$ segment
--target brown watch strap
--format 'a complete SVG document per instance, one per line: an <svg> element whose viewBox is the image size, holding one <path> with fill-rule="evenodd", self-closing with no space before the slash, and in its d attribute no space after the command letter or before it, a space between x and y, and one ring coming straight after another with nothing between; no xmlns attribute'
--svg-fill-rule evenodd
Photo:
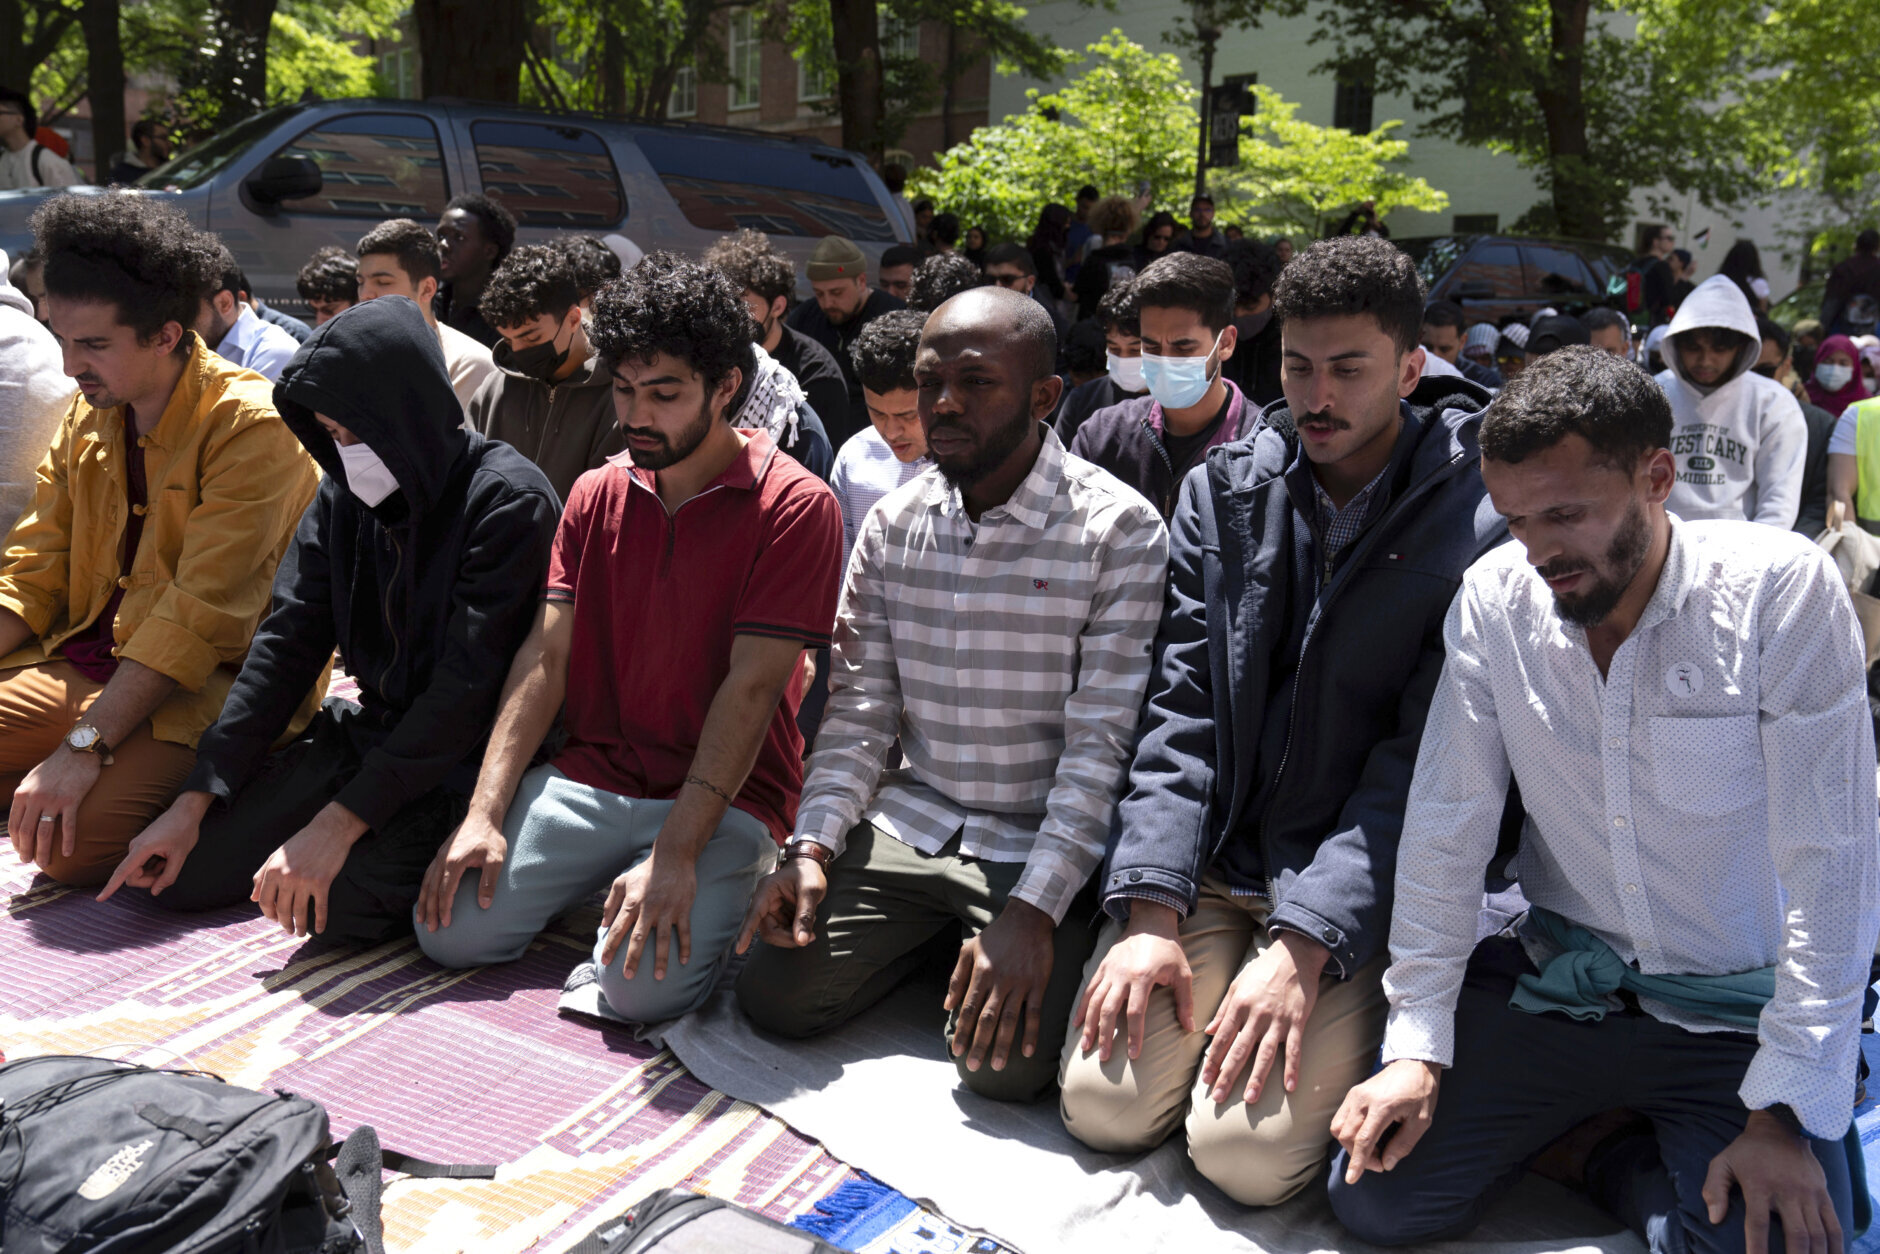
<svg viewBox="0 0 1880 1254"><path fill-rule="evenodd" d="M799 840L792 842L785 847L784 856L786 860L799 857L809 858L826 867L834 855L826 846L812 840Z"/></svg>

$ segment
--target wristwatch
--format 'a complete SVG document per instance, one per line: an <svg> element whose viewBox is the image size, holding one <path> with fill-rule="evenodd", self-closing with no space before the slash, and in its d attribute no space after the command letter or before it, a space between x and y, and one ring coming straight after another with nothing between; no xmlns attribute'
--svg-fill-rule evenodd
<svg viewBox="0 0 1880 1254"><path fill-rule="evenodd" d="M802 857L815 861L820 865L827 866L832 859L833 855L829 848L813 840L798 840L787 845L784 851L784 860Z"/></svg>
<svg viewBox="0 0 1880 1254"><path fill-rule="evenodd" d="M71 729L64 739L64 743L72 752L93 754L99 757L104 765L111 765L114 761L111 749L97 728L81 721Z"/></svg>

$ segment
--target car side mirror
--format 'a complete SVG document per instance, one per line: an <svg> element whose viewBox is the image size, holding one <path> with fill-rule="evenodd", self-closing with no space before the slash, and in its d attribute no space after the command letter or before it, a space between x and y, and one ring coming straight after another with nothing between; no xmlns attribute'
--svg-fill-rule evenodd
<svg viewBox="0 0 1880 1254"><path fill-rule="evenodd" d="M270 158L244 179L242 186L248 197L258 205L275 206L286 200L307 198L318 195L323 188L324 179L320 167L312 158L302 155L278 155Z"/></svg>
<svg viewBox="0 0 1880 1254"><path fill-rule="evenodd" d="M1485 281L1473 281L1460 284L1456 291L1457 297L1464 300L1473 299L1494 299L1495 291L1493 284Z"/></svg>

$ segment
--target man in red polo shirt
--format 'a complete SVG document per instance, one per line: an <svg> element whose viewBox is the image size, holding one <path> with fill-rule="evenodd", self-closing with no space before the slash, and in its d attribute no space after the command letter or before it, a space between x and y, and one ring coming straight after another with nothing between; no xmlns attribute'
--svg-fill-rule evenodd
<svg viewBox="0 0 1880 1254"><path fill-rule="evenodd" d="M793 825L802 782L802 739L796 725L805 650L828 644L837 602L842 534L839 506L829 489L760 433L731 427L753 368L748 316L739 292L718 272L658 253L596 295L591 340L609 368L628 450L575 482L556 536L543 608L511 667L468 815L429 867L415 912L420 945L438 963L459 968L518 958L549 920L603 887L609 890L594 959L607 1005L624 1018L649 1023L685 1014L708 996L752 894ZM568 741L548 765L528 768L560 708Z"/></svg>

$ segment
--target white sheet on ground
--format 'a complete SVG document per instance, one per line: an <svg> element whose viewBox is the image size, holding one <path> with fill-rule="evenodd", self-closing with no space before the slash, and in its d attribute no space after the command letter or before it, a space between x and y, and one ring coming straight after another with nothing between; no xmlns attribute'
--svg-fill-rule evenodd
<svg viewBox="0 0 1880 1254"><path fill-rule="evenodd" d="M982 1099L962 1089L941 1047L940 987L917 980L836 1033L810 1042L783 1041L757 1033L723 987L700 1012L663 1028L664 1042L704 1083L769 1110L849 1163L959 1223L994 1234L1028 1254L1101 1250L1301 1253L1372 1250L1342 1231L1317 1187L1277 1209L1252 1210L1233 1203L1194 1172L1179 1134L1150 1154L1134 1158L1090 1152L1064 1132L1054 1100L1020 1108ZM1424 1249L1495 1254L1642 1254L1643 1244L1580 1196L1531 1176L1500 1201L1469 1239Z"/></svg>

